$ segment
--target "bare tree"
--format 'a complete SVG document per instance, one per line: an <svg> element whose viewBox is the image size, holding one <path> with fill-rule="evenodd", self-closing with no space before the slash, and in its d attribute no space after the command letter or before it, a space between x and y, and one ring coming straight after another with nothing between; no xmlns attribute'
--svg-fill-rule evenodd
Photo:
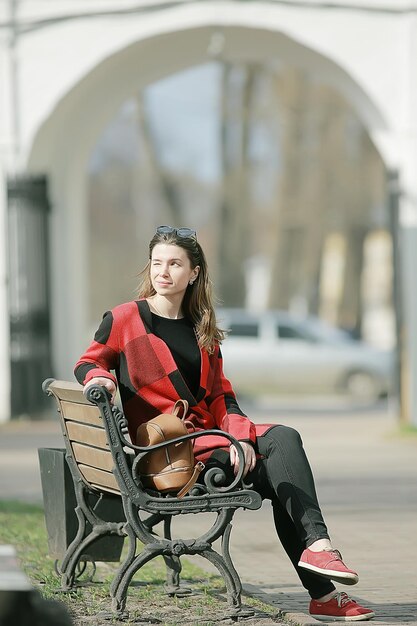
<svg viewBox="0 0 417 626"><path fill-rule="evenodd" d="M177 226L181 224L182 215L181 206L178 190L173 180L166 171L163 165L161 151L161 147L153 131L151 122L144 101L142 92L136 96L137 118L138 127L142 138L144 147L155 183L160 193L168 217L171 223Z"/></svg>
<svg viewBox="0 0 417 626"><path fill-rule="evenodd" d="M225 63L222 68L221 113L220 127L221 137L222 190L219 217L219 259L221 271L218 282L220 298L227 306L240 306L244 304L246 292L245 271L245 263L251 244L249 221L251 206L251 169L249 147L251 134L252 112L255 97L257 66L235 66Z"/></svg>
<svg viewBox="0 0 417 626"><path fill-rule="evenodd" d="M276 213L277 243L272 261L272 277L269 300L271 308L288 308L291 302L291 298L300 291L300 266L304 252L303 240L305 233L304 221L305 217L305 209L302 205L302 163L300 158L304 110L303 104L306 96L304 83L300 79L297 71L287 69L278 78L276 82L276 88L282 116L281 125L281 147L283 164L282 168L279 194L276 200Z"/></svg>

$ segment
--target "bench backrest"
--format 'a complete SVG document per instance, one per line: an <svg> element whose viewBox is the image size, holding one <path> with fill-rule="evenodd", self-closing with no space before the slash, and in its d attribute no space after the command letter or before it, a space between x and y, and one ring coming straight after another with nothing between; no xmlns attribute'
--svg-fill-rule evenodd
<svg viewBox="0 0 417 626"><path fill-rule="evenodd" d="M107 441L107 437L99 409L88 401L83 394L83 387L77 383L57 380L53 380L46 388L53 394L57 402L64 436L66 440L67 450L72 457L84 482L90 487L102 491L119 494L119 488L112 470L114 466L112 455Z"/></svg>

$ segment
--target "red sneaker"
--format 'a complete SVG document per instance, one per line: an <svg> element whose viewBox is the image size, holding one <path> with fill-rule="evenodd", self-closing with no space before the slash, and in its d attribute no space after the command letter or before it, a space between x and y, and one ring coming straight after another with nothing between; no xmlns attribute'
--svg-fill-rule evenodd
<svg viewBox="0 0 417 626"><path fill-rule="evenodd" d="M363 607L353 600L345 592L338 592L333 598L326 602L321 603L316 600L311 600L309 611L311 616L318 620L325 621L358 621L371 619L376 614L369 609Z"/></svg>
<svg viewBox="0 0 417 626"><path fill-rule="evenodd" d="M307 548L303 552L300 558L298 565L303 568L318 574L322 576L347 585L353 585L357 583L359 579L358 574L352 570L346 567L342 560L342 556L338 550L333 550L329 551L325 550L318 552L311 551Z"/></svg>

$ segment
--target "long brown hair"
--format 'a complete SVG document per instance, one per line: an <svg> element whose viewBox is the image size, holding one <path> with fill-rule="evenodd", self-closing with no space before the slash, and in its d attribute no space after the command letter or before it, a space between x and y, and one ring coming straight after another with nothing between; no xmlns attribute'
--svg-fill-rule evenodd
<svg viewBox="0 0 417 626"><path fill-rule="evenodd" d="M140 278L138 293L138 298L149 298L157 293L152 285L150 277L150 264L153 250L156 245L161 243L178 246L185 250L192 268L199 266L200 270L197 277L192 285L188 285L182 303L182 310L185 316L194 324L199 345L210 353L213 353L216 343L221 343L225 337L225 332L217 326L214 308L214 300L211 280L209 276L207 262L202 248L196 238L179 236L175 230L168 233L156 233L149 243L149 261L139 274Z"/></svg>

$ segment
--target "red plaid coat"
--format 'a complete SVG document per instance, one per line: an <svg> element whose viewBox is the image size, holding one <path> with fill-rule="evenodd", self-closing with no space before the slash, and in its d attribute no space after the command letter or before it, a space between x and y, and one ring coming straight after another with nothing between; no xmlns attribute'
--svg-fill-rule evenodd
<svg viewBox="0 0 417 626"><path fill-rule="evenodd" d="M187 417L197 430L216 429L224 430L239 440L254 442L269 426L253 424L239 407L230 382L224 375L220 347L216 346L213 355L201 348L201 365L200 386L195 398L182 377L167 344L153 333L151 312L145 299L120 305L105 314L93 341L75 366L75 376L82 385L97 376L110 378L118 385L125 414L128 420L130 434L134 442L137 426L161 413L169 413L179 398L187 400L190 408ZM196 439L195 453L200 456L209 450L230 445L229 441L220 435ZM114 370L116 375L111 374L110 370Z"/></svg>

